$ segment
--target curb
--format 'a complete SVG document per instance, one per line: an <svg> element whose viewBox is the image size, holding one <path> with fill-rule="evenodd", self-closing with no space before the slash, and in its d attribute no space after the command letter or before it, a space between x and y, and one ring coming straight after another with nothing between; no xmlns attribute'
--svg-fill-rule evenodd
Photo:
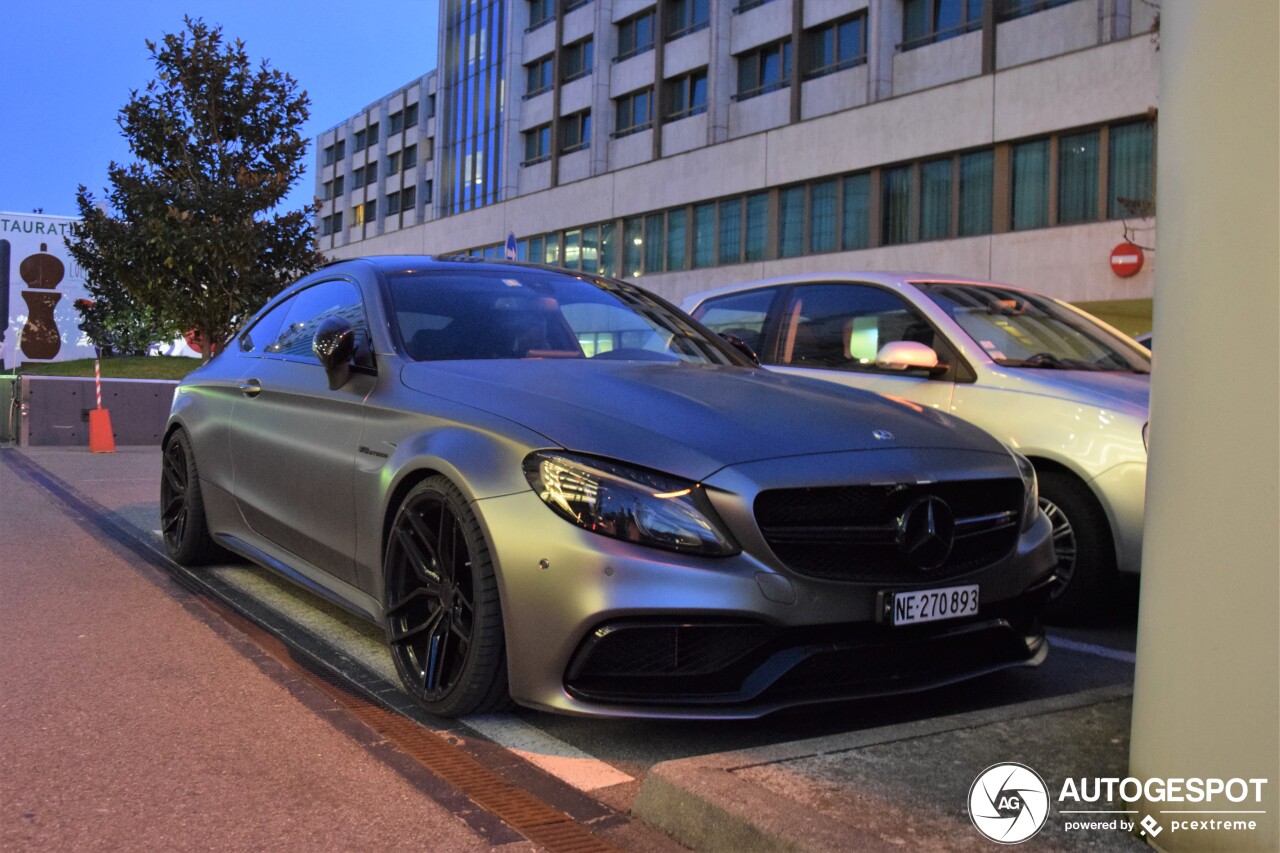
<svg viewBox="0 0 1280 853"><path fill-rule="evenodd" d="M665 831L678 842L698 851L733 853L764 849L802 853L831 853L853 849L869 851L902 850L902 845L889 842L878 833L865 833L818 810L755 783L738 771L799 759L840 754L870 746L969 730L997 723L1077 709L1132 696L1131 685L1115 685L1072 694L949 716L746 750L667 761L654 766L645 779L632 807L634 816ZM973 780L965 779L965 790Z"/></svg>

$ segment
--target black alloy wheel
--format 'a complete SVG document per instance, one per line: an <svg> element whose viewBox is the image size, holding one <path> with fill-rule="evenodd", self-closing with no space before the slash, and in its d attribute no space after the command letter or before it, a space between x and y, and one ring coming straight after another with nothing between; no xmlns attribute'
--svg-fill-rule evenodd
<svg viewBox="0 0 1280 853"><path fill-rule="evenodd" d="M445 717L492 711L505 705L508 699L503 627L496 581L489 551L477 520L462 494L447 478L434 476L413 489L404 499L392 525L386 549L385 572L388 640L398 675L409 693L431 712Z"/></svg>
<svg viewBox="0 0 1280 853"><path fill-rule="evenodd" d="M162 535L167 554L179 564L190 566L206 563L218 550L209 533L194 454L189 438L183 430L176 430L167 440L163 449L160 501Z"/></svg>
<svg viewBox="0 0 1280 853"><path fill-rule="evenodd" d="M1057 580L1046 609L1047 616L1073 621L1100 614L1109 607L1108 586L1115 574L1115 555L1109 526L1104 512L1086 486L1070 474L1057 471L1048 471L1039 475L1039 504L1051 522L1053 543L1058 562L1055 568Z"/></svg>

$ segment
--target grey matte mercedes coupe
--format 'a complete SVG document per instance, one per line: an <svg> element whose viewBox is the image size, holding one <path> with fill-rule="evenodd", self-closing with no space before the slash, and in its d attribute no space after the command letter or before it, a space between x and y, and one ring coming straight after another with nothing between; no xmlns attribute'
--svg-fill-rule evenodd
<svg viewBox="0 0 1280 853"><path fill-rule="evenodd" d="M551 711L612 716L753 717L792 705L923 689L1009 666L1039 664L1048 648L1036 615L1053 579L1054 553L1031 464L977 428L914 403L763 370L746 354L667 303L629 283L533 265L450 258L397 256L338 261L298 281L266 306L218 354L178 386L164 441L161 504L164 545L185 566L210 561L223 548L270 568L383 627L404 689L435 714L455 716L494 710L509 701Z"/></svg>

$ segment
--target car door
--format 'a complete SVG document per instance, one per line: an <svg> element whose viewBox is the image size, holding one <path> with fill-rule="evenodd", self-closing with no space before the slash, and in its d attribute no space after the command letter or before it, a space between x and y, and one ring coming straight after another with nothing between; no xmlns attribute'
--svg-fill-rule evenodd
<svg viewBox="0 0 1280 853"><path fill-rule="evenodd" d="M358 372L342 387L331 391L326 374L312 350L312 339L319 322L336 315L346 319L356 328L358 347L367 349L369 338L365 310L358 288L350 280L334 279L302 290L277 310L284 312L277 333L258 358L244 359L238 399L232 414L230 442L236 502L248 526L267 542L348 583L355 582L354 464L364 417L364 400L373 386L374 377Z"/></svg>
<svg viewBox="0 0 1280 853"><path fill-rule="evenodd" d="M763 360L772 368L782 372L813 376L903 399L944 411L950 411L956 380L968 369L958 354L928 320L902 296L888 289L861 283L812 283L792 286L784 299L775 302L776 329ZM877 366L876 355L886 344L896 341L913 341L933 348L945 370L894 369Z"/></svg>

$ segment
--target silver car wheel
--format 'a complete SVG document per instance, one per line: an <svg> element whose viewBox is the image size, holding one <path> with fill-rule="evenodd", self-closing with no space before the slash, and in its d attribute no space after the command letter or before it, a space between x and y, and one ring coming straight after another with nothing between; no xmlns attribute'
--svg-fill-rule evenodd
<svg viewBox="0 0 1280 853"><path fill-rule="evenodd" d="M1051 598L1056 598L1065 590L1072 580L1075 570L1078 546L1075 532L1069 518L1058 505L1041 496L1039 502L1040 508L1050 520L1052 527L1052 539L1058 561L1055 569L1058 580L1051 594Z"/></svg>

